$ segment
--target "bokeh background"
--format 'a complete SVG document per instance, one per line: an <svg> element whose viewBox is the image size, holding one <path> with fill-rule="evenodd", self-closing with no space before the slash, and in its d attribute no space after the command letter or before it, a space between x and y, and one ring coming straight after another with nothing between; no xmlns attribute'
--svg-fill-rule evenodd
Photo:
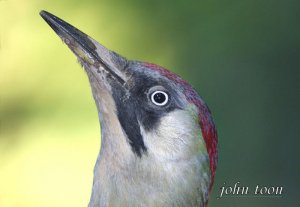
<svg viewBox="0 0 300 207"><path fill-rule="evenodd" d="M64 0L0 0L0 116L1 120L0 137L0 207L44 207L87 206L91 192L93 169L100 145L98 118L86 75L77 62L75 57L38 14L40 10L45 9L64 19L96 39L104 45L128 58L157 63L179 74L191 83L200 93L209 105L213 113L219 134L219 162L215 184L209 207L256 206L295 206L299 204L299 174L300 170L299 153L299 103L300 17L299 0L229 0L193 1L129 0L125 1L105 0ZM253 187L257 184L264 186L284 186L283 198L231 198L217 199L222 184L232 185L238 181L245 186Z"/></svg>

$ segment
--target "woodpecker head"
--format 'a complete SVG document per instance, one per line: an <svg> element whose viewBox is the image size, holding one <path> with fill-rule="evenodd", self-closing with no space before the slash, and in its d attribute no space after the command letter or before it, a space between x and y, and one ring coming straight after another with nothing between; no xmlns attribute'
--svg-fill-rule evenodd
<svg viewBox="0 0 300 207"><path fill-rule="evenodd" d="M53 29L75 54L87 73L97 107L101 124L102 142L101 152L108 151L105 146L116 156L121 153L125 157L135 157L138 161L149 157L163 161L178 161L188 159L200 153L206 156L202 159L207 159L207 173L210 178L210 186L212 185L216 169L217 155L217 135L210 111L202 99L188 83L175 74L157 65L148 63L128 60L109 50L82 32L50 13L42 11L41 15Z"/></svg>

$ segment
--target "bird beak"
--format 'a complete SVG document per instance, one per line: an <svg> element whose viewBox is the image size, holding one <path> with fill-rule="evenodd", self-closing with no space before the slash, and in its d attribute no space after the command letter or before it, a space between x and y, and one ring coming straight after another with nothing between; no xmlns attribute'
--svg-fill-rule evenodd
<svg viewBox="0 0 300 207"><path fill-rule="evenodd" d="M42 17L73 52L78 58L80 62L84 67L87 71L87 73L92 75L101 82L99 73L103 71L119 83L124 86L126 82L126 75L122 70L126 65L126 59L115 53L109 50L87 35L71 25L61 19L50 13L46 11L41 11L40 14Z"/></svg>

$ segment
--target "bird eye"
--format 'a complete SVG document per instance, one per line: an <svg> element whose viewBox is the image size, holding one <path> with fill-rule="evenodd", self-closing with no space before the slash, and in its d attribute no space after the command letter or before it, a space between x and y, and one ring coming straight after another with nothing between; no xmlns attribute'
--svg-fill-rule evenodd
<svg viewBox="0 0 300 207"><path fill-rule="evenodd" d="M152 93L151 96L151 100L155 105L162 106L166 105L168 102L169 98L167 93L162 91L156 91Z"/></svg>

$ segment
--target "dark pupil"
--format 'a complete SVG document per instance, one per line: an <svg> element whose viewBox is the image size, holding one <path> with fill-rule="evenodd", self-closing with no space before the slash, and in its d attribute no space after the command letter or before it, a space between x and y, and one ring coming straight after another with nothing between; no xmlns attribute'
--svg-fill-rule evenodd
<svg viewBox="0 0 300 207"><path fill-rule="evenodd" d="M160 104L164 102L166 99L165 95L162 93L156 93L153 98L154 98L155 102Z"/></svg>

